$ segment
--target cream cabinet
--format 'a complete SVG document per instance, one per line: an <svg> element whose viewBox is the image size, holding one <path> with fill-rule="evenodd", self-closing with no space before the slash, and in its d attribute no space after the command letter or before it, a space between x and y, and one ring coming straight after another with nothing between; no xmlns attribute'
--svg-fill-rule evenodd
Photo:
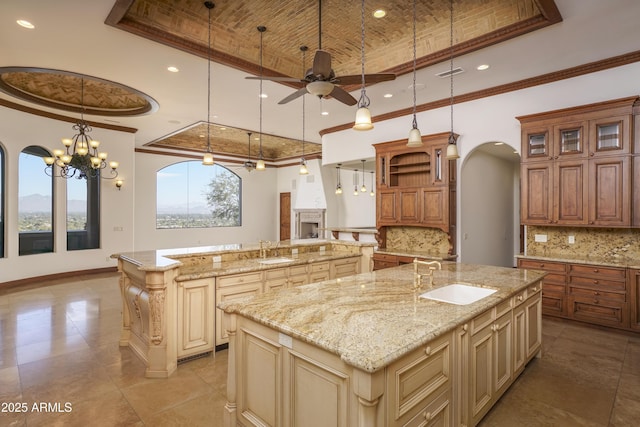
<svg viewBox="0 0 640 427"><path fill-rule="evenodd" d="M214 350L214 321L213 317L214 309L213 304L215 287L213 278L188 281L178 283L177 292L177 353L178 359L183 359L193 355L205 353Z"/></svg>
<svg viewBox="0 0 640 427"><path fill-rule="evenodd" d="M309 278L309 283L313 283L331 279L330 278L330 261L325 261L323 262L317 262L310 265Z"/></svg>
<svg viewBox="0 0 640 427"><path fill-rule="evenodd" d="M274 269L266 270L264 273L264 292L266 292L274 290L288 288L289 274L288 268L276 268Z"/></svg>
<svg viewBox="0 0 640 427"><path fill-rule="evenodd" d="M261 271L248 273L231 275L220 277L216 279L216 305L221 302L258 294L262 292L263 284L263 276ZM216 329L216 346L228 343L227 328L224 323L224 319L221 310L215 310L216 314L215 331Z"/></svg>
<svg viewBox="0 0 640 427"><path fill-rule="evenodd" d="M513 323L514 331L513 360L513 364L514 372L519 372L524 369L525 364L541 349L542 334L541 315L542 314L541 283L522 291L514 297Z"/></svg>
<svg viewBox="0 0 640 427"><path fill-rule="evenodd" d="M336 260L331 261L330 272L331 278L340 278L358 274L360 271L360 257L354 257L350 258L347 258Z"/></svg>
<svg viewBox="0 0 640 427"><path fill-rule="evenodd" d="M299 265L297 266L293 266L289 268L289 272L288 281L289 287L293 287L303 285L309 283L308 269L307 265Z"/></svg>

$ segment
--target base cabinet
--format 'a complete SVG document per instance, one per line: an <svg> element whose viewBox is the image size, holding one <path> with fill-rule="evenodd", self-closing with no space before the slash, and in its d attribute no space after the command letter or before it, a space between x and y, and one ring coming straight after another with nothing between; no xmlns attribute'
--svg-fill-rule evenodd
<svg viewBox="0 0 640 427"><path fill-rule="evenodd" d="M631 311L630 328L636 331L640 331L640 269L630 269L628 273L628 281L630 289L631 305Z"/></svg>
<svg viewBox="0 0 640 427"><path fill-rule="evenodd" d="M177 299L178 310L177 315L177 338L178 342L177 351L178 360L194 355L214 351L214 321L213 317L214 309L213 303L215 287L214 280L210 278L184 282L180 282L178 286Z"/></svg>

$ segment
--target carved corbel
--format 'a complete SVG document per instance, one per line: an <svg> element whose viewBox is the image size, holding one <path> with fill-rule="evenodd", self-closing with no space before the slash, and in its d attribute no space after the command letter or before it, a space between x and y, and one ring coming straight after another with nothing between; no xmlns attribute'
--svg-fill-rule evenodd
<svg viewBox="0 0 640 427"><path fill-rule="evenodd" d="M149 302L151 318L151 340L153 344L158 345L163 341L163 329L164 305L166 294L165 288L160 290L150 290L149 295Z"/></svg>

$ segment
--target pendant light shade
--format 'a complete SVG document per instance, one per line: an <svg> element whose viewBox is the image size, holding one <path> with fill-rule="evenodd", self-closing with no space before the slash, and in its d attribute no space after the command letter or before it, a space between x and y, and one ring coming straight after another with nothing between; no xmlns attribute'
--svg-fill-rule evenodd
<svg viewBox="0 0 640 427"><path fill-rule="evenodd" d="M206 152L203 157L202 164L207 166L214 165L214 161L213 154L209 152Z"/></svg>
<svg viewBox="0 0 640 427"><path fill-rule="evenodd" d="M365 81L365 4L365 0L362 0L361 15L361 91L361 95L357 105L358 105L355 122L353 128L354 130L363 131L370 130L374 127L372 123L371 114L368 108L370 104L370 100L366 94Z"/></svg>
<svg viewBox="0 0 640 427"><path fill-rule="evenodd" d="M353 127L354 130L359 130L361 131L370 130L374 127L372 123L371 114L369 110L366 106L361 106L363 107L359 107L356 113L356 118L355 123Z"/></svg>
<svg viewBox="0 0 640 427"><path fill-rule="evenodd" d="M422 140L421 134L418 128L416 114L416 106L417 102L416 97L416 0L414 0L413 3L413 83L412 87L413 91L413 112L412 129L410 130L407 145L409 147L419 147L423 145Z"/></svg>
<svg viewBox="0 0 640 427"><path fill-rule="evenodd" d="M451 136L450 140L453 139L454 141L453 143L451 142L448 144L446 154L447 159L454 160L460 158L458 151L457 146L455 142L455 138Z"/></svg>
<svg viewBox="0 0 640 427"><path fill-rule="evenodd" d="M360 189L361 192L365 192L367 191L365 183L365 161L363 158L362 163L362 185Z"/></svg>
<svg viewBox="0 0 640 427"><path fill-rule="evenodd" d="M338 164L336 168L337 172L337 183L335 191L336 196L337 195L341 195L343 191L342 188L341 184L340 169L341 164Z"/></svg>
<svg viewBox="0 0 640 427"><path fill-rule="evenodd" d="M263 159L258 159L256 163L256 170L263 171L267 168L266 167L265 163Z"/></svg>

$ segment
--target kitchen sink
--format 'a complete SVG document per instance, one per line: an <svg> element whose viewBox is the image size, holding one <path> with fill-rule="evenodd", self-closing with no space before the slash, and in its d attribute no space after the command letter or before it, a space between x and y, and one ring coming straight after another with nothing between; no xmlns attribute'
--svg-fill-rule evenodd
<svg viewBox="0 0 640 427"><path fill-rule="evenodd" d="M480 300L496 292L498 290L485 288L459 283L453 283L421 294L420 297L437 301L445 302L458 305L467 305Z"/></svg>
<svg viewBox="0 0 640 427"><path fill-rule="evenodd" d="M279 257L277 258L259 259L258 262L262 264L277 264L290 262L294 261L294 259L283 257Z"/></svg>

